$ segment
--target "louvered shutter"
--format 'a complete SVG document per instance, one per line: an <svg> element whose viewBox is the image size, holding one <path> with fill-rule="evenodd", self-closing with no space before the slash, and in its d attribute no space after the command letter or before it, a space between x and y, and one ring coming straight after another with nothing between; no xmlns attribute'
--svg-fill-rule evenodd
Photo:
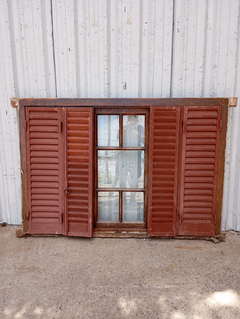
<svg viewBox="0 0 240 319"><path fill-rule="evenodd" d="M62 211L62 187L63 171L61 162L62 154L62 149L61 142L62 138L61 127L61 110L56 108L43 108L31 107L26 109L27 150L28 172L28 202L29 234L62 234L63 228Z"/></svg>
<svg viewBox="0 0 240 319"><path fill-rule="evenodd" d="M148 234L152 236L174 236L176 228L176 211L177 193L178 171L178 160L179 138L180 107L150 107L150 136L149 159L149 195L148 202L149 206L148 213Z"/></svg>
<svg viewBox="0 0 240 319"><path fill-rule="evenodd" d="M190 235L209 236L214 235L214 226L215 220L217 176L219 144L219 135L221 115L221 107L192 107L184 107L183 130L183 147L182 156L181 179L180 212L180 220L179 235Z"/></svg>
<svg viewBox="0 0 240 319"><path fill-rule="evenodd" d="M66 187L69 194L65 195L66 199L67 223L67 234L70 236L92 237L92 225L93 221L92 217L93 185L93 108L66 108L66 131L67 135L66 140Z"/></svg>

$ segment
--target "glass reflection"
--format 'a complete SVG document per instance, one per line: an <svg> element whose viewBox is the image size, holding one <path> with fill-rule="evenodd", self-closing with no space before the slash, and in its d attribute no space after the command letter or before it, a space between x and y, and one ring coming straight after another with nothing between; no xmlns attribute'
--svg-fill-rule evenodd
<svg viewBox="0 0 240 319"><path fill-rule="evenodd" d="M99 192L98 195L98 221L119 221L119 193L117 192Z"/></svg>
<svg viewBox="0 0 240 319"><path fill-rule="evenodd" d="M144 196L143 192L123 192L123 221L134 221L143 222L143 218L144 214L143 215L144 207Z"/></svg>
<svg viewBox="0 0 240 319"><path fill-rule="evenodd" d="M98 151L98 188L144 188L144 151Z"/></svg>
<svg viewBox="0 0 240 319"><path fill-rule="evenodd" d="M127 115L123 116L123 146L132 147L144 146L145 144L145 116L143 115Z"/></svg>
<svg viewBox="0 0 240 319"><path fill-rule="evenodd" d="M98 115L98 146L119 146L119 116L117 115Z"/></svg>

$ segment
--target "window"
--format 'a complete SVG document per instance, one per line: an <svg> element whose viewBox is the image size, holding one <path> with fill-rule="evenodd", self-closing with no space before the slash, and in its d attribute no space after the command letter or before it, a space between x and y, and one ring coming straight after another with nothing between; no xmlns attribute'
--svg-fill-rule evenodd
<svg viewBox="0 0 240 319"><path fill-rule="evenodd" d="M72 99L40 99L34 100L22 99L20 110L21 151L23 178L23 226L31 234L59 234L90 237L97 231L147 231L149 236L213 236L220 228L220 219L216 212L221 212L221 200L223 169L223 158L218 159L220 151L223 155L226 135L228 99L156 99L136 100L120 99L114 100ZM222 113L224 121L222 125Z"/></svg>
<svg viewBox="0 0 240 319"><path fill-rule="evenodd" d="M148 151L146 141L146 128L148 128L148 111L146 110L139 112L129 109L122 109L121 112L112 110L98 110L95 118L97 127L96 146L96 198L95 221L95 226L99 228L146 228L147 224L146 222L147 216L145 207L147 207L146 188L147 161Z"/></svg>

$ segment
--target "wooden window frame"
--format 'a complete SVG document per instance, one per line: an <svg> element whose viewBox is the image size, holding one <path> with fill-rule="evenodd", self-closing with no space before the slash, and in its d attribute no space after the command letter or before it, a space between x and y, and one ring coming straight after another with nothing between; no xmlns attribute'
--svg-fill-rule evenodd
<svg viewBox="0 0 240 319"><path fill-rule="evenodd" d="M130 107L126 107L121 109L109 108L97 108L95 111L95 146L94 144L95 152L95 158L94 173L95 177L94 184L95 193L94 214L94 227L95 231L104 231L106 230L111 231L111 230L115 231L121 229L121 230L128 229L138 229L139 231L143 230L147 231L147 225L148 189L148 168L149 164L148 160L149 146L149 134L147 134L149 127L149 108L145 108L138 109ZM132 150L144 150L145 154L144 165L144 189L139 189L133 190L139 192L144 192L144 221L142 222L131 223L123 222L101 222L97 223L98 213L98 208L97 195L98 191L97 162L97 150L98 152L97 140L98 136L97 131L97 115L121 115L119 116L128 115L145 115L145 147L131 147ZM119 145L119 147L99 147L102 151L103 149L110 150L108 149L124 150L128 148ZM134 191L132 190L128 189L122 190L124 189L119 190L117 187L116 191L121 195L123 191ZM119 127L120 131L120 145L121 143L122 131L122 127ZM122 200L119 196L120 204L121 205ZM120 126L122 125L120 116ZM103 191L107 191L104 188Z"/></svg>
<svg viewBox="0 0 240 319"><path fill-rule="evenodd" d="M47 98L38 99L24 98L12 98L11 103L12 107L18 108L19 118L20 151L21 168L22 210L22 230L18 230L18 236L25 236L28 232L28 196L27 155L26 129L27 130L26 114L25 107L92 107L95 109L105 109L114 108L118 109L130 107L133 109L139 110L142 108L150 108L150 106L155 106L159 107L164 106L179 106L183 108L186 106L221 106L222 119L221 123L218 169L217 191L216 208L216 213L215 236L219 236L221 229L221 221L222 207L223 191L224 175L225 159L226 139L228 119L228 107L237 107L237 98L185 98L135 99L127 99L123 98L113 99L80 99L61 99L55 98L51 99Z"/></svg>

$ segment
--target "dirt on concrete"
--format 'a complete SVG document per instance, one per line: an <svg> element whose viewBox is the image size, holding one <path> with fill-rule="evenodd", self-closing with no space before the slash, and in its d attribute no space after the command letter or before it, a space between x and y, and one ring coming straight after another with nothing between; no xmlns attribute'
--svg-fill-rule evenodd
<svg viewBox="0 0 240 319"><path fill-rule="evenodd" d="M220 319L240 318L240 234L235 232L228 232L226 242L216 244L210 241L201 240L151 239L112 239L98 238L90 239L63 237L38 237L16 238L15 234L16 226L7 226L0 229L0 265L1 273L0 296L0 318L37 318L66 319L77 318L81 319L96 318L148 318L171 319Z"/></svg>

